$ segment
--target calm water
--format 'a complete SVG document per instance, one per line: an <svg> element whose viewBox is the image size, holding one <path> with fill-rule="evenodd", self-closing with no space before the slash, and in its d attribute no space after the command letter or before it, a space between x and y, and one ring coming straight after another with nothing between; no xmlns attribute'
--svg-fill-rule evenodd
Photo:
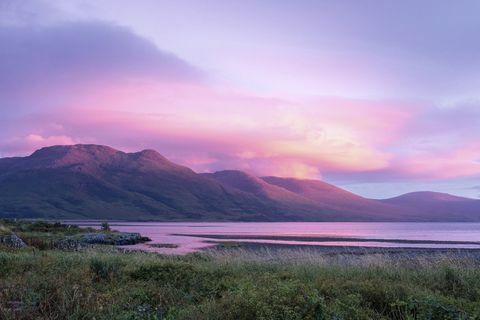
<svg viewBox="0 0 480 320"><path fill-rule="evenodd" d="M115 222L110 222L111 227L116 230L128 232L137 232L152 239L152 243L133 246L134 248L165 253L183 254L200 250L215 245L209 241L229 241L228 236L234 237L235 241L265 243L276 243L296 245L300 244L315 246L353 246L386 247L439 248L471 248L480 249L480 223L344 223L340 222L308 223L199 223ZM248 239L253 236L268 236L293 237L286 239L279 240L265 239ZM148 244L166 244L176 244L178 248L153 248ZM194 235L222 235L225 239L198 237ZM98 226L98 222L85 222L77 223L83 226ZM323 237L322 241L305 241L307 237ZM450 243L451 241L464 242L478 242L478 244ZM401 243L394 240L411 240L411 243ZM421 241L438 241L443 243L421 243ZM369 241L357 241L364 238ZM298 240L294 237L304 237ZM374 240L384 240L381 242ZM339 240L334 238L343 238Z"/></svg>

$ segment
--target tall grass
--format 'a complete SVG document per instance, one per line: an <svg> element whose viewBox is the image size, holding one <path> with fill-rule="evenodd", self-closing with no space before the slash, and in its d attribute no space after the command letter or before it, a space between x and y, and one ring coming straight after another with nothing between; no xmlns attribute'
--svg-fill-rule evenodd
<svg viewBox="0 0 480 320"><path fill-rule="evenodd" d="M120 253L112 249L88 249L82 252L40 251L20 250L0 253L0 319L241 319L480 319L480 271L477 260L473 257L432 256L422 257L413 255L391 256L385 254L373 255L360 255L326 256L312 250L254 250L234 249L193 254L181 257L141 253Z"/></svg>

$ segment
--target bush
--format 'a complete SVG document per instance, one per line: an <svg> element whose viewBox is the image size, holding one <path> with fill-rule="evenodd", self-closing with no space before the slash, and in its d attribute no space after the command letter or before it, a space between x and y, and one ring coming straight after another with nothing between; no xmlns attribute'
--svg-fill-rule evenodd
<svg viewBox="0 0 480 320"><path fill-rule="evenodd" d="M316 289L309 285L296 280L283 280L273 277L268 277L258 284L248 284L243 286L233 294L232 299L225 299L230 303L223 306L233 315L232 319L308 319L317 320L326 319L326 308L324 300L320 295Z"/></svg>
<svg viewBox="0 0 480 320"><path fill-rule="evenodd" d="M90 270L93 274L93 279L98 281L101 280L107 281L111 281L116 278L120 277L122 269L126 264L119 259L110 257L104 258L93 257L90 261Z"/></svg>
<svg viewBox="0 0 480 320"><path fill-rule="evenodd" d="M198 301L202 299L218 297L228 286L232 286L228 282L228 277L226 273L218 271L216 272L195 266L191 264L180 262L174 263L168 262L146 265L142 266L129 274L134 280L155 281L160 286L166 286L171 287L184 293L184 296L191 300Z"/></svg>
<svg viewBox="0 0 480 320"><path fill-rule="evenodd" d="M26 237L24 236L22 237L27 246L35 248L39 250L49 250L54 249L54 241L53 239L38 237Z"/></svg>
<svg viewBox="0 0 480 320"><path fill-rule="evenodd" d="M101 226L101 230L104 231L111 231L111 230L110 226L108 222L102 222Z"/></svg>
<svg viewBox="0 0 480 320"><path fill-rule="evenodd" d="M215 301L208 300L200 305L173 311L169 314L172 319L205 319L246 320L255 319L262 320L289 319L294 320L298 319L313 320L320 320L327 319L327 315L326 306L324 300L314 288L297 280L283 280L275 276L268 275L258 282L243 282L239 287L232 290L228 290L219 300Z"/></svg>

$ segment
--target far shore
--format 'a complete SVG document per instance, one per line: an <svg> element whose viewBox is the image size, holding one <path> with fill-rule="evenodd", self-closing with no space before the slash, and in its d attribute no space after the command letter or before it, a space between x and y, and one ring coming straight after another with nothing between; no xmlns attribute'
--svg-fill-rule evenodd
<svg viewBox="0 0 480 320"><path fill-rule="evenodd" d="M423 258L444 256L451 258L470 258L480 263L480 249L462 248L422 248L400 247L376 247L354 246L309 245L273 243L246 242L238 241L229 241L226 246L223 241L208 241L216 246L204 248L202 251L217 251L234 250L253 251L251 252L263 251L275 253L285 251L297 251L328 256L342 256L378 255L393 256L405 258Z"/></svg>
<svg viewBox="0 0 480 320"><path fill-rule="evenodd" d="M266 240L289 241L318 242L330 242L334 241L339 242L376 242L393 243L416 244L440 244L463 245L480 245L480 241L448 241L426 240L391 239L362 238L346 237L327 237L323 236L319 237L313 236L285 236L263 235L238 235L216 234L171 234L175 236L186 236L215 239L236 240Z"/></svg>

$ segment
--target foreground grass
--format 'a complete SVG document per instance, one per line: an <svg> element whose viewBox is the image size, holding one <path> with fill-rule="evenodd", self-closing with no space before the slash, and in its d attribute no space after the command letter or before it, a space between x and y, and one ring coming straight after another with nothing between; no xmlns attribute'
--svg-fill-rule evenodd
<svg viewBox="0 0 480 320"><path fill-rule="evenodd" d="M100 247L78 252L66 252L50 250L12 249L0 248L0 319L389 319L480 319L480 271L476 261L465 258L452 260L448 257L422 258L391 258L385 255L345 256L326 257L312 251L292 250L258 250L254 252L238 249L215 251L180 257L141 253L121 253L106 247Z"/></svg>

